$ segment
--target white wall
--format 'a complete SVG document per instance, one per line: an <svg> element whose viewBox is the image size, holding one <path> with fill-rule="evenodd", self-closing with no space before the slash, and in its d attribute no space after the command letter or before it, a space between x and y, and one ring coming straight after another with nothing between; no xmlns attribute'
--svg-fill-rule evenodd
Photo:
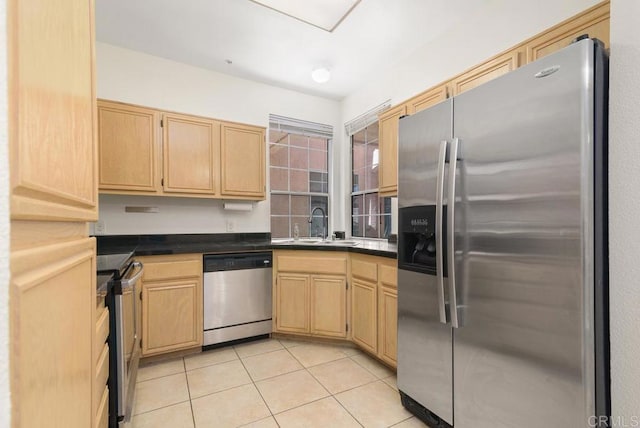
<svg viewBox="0 0 640 428"><path fill-rule="evenodd" d="M103 43L97 43L97 87L98 97L184 113L193 114L258 125L267 127L269 113L333 125L335 137L333 145L335 153L339 153L342 142L341 106L339 102L226 75ZM185 198L163 198L101 195L100 200L99 218L106 223L106 234L201 233L225 233L227 220L235 222L235 231L250 232L266 232L270 230L269 215L269 201L254 203L252 212L232 212L222 210L222 201ZM159 214L124 213L125 205L158 206ZM344 168L339 155L334 157L333 189L342 184L341 172ZM344 218L335 214L345 211L343 198L333 198L331 206L332 216L336 220ZM344 230L344 225L334 220L333 229Z"/></svg>
<svg viewBox="0 0 640 428"><path fill-rule="evenodd" d="M10 234L9 211L9 178L7 125L8 121L7 100L7 44L6 31L0 31L0 427L8 427L10 420L9 366L8 355L9 310L8 312L9 296L9 240ZM0 22L6 22L6 0L0 0Z"/></svg>
<svg viewBox="0 0 640 428"><path fill-rule="evenodd" d="M612 391L613 416L630 418L634 416L640 418L640 265L640 228L637 220L640 216L640 38L638 31L640 13L640 3L635 0L611 0L610 115L609 174L610 204L609 208L610 222L610 284Z"/></svg>

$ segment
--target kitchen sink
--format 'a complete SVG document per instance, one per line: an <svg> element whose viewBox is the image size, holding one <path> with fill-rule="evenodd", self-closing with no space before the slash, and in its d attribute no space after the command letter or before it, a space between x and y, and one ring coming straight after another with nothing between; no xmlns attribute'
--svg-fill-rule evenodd
<svg viewBox="0 0 640 428"><path fill-rule="evenodd" d="M275 244L285 244L308 245L333 246L355 246L359 245L359 242L354 240L323 240L319 238L302 238L295 240L290 238L288 239L274 239L272 242Z"/></svg>

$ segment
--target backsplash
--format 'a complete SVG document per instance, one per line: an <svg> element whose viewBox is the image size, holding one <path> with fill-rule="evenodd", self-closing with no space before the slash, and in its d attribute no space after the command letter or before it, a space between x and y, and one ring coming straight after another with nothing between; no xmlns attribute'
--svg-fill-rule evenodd
<svg viewBox="0 0 640 428"><path fill-rule="evenodd" d="M270 231L270 210L268 201L254 202L243 202L243 204L251 205L252 211L232 211L224 209L222 200L206 199L116 195L106 195L100 195L99 202L99 221L103 227L103 232L93 223L90 227L90 234L100 235L165 234L206 233L257 233ZM127 206L132 207L146 207L157 208L157 212L146 213L132 212L124 212Z"/></svg>

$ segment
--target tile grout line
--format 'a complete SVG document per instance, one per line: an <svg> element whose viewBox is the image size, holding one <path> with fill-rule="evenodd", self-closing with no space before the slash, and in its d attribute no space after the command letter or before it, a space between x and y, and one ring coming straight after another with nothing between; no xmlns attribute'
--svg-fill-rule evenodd
<svg viewBox="0 0 640 428"><path fill-rule="evenodd" d="M257 386L251 375L245 365L244 362L237 352L237 351L234 346L234 348L233 349L247 374L252 383L251 383L254 387L260 396L265 406L269 412L271 416L271 418L275 421L277 426L279 427L280 426L275 418L274 414L273 413L267 403L259 388ZM266 418L262 418L255 421L249 422L250 423L256 422ZM278 343L280 343L279 340ZM257 354L260 355L262 354Z"/></svg>
<svg viewBox="0 0 640 428"><path fill-rule="evenodd" d="M191 395L188 378L186 367L186 363L184 357L182 359L184 369L184 373L187 385L187 389L189 397L189 403L191 411L193 426L196 428L195 415L193 409L193 407Z"/></svg>

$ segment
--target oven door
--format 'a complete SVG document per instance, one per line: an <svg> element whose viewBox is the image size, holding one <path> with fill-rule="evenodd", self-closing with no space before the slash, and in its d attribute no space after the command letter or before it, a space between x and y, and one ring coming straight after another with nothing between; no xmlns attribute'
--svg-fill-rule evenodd
<svg viewBox="0 0 640 428"><path fill-rule="evenodd" d="M138 285L144 269L142 263L133 261L120 282L121 293L116 294L115 299L116 314L117 370L118 418L127 423L131 418L134 392L140 353L140 314L137 308L136 296L138 295Z"/></svg>

